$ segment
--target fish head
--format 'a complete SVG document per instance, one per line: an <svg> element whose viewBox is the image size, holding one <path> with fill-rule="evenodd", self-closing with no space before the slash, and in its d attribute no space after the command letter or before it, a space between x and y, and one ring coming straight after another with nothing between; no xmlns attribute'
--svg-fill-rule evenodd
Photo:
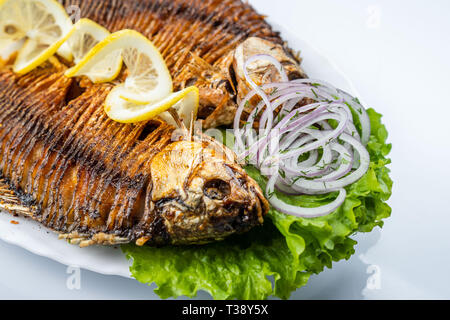
<svg viewBox="0 0 450 320"><path fill-rule="evenodd" d="M212 65L192 52L190 58L183 68L181 72L177 77L181 82L181 87L185 88L194 85L199 89L199 104L198 117L204 120L202 124L204 128L212 128L232 123L236 109L234 97L236 93L230 72L234 54L231 50L226 56L222 57L218 63Z"/></svg>
<svg viewBox="0 0 450 320"><path fill-rule="evenodd" d="M268 203L259 187L226 151L222 152L216 148L212 148L208 143L184 141L180 141L171 144L159 153L152 162L151 166L152 186L152 199L159 222L163 226L171 244L206 243L215 240L220 240L232 234L245 232L255 226L263 223L263 216L268 212Z"/></svg>
<svg viewBox="0 0 450 320"><path fill-rule="evenodd" d="M283 46L258 37L250 37L238 46L234 53L233 67L237 84L238 98L242 100L252 88L245 78L244 70L246 62L253 56L258 55L269 55L276 59L283 67L290 80L307 77L300 66L301 58L295 57L293 53ZM264 60L257 60L247 65L248 74L252 81L258 85L266 83L281 82L280 72L271 62Z"/></svg>

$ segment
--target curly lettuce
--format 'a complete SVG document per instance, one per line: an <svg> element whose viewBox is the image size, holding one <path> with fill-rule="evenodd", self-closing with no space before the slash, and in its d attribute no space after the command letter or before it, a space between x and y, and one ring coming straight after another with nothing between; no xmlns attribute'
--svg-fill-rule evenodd
<svg viewBox="0 0 450 320"><path fill-rule="evenodd" d="M371 122L371 137L367 148L371 156L371 163L368 172L357 182L348 187L346 200L340 208L328 216L311 219L306 219L290 216L271 209L263 227L257 228L246 234L229 238L225 241L201 246L153 248L130 245L121 246L127 258L134 260L130 269L134 278L143 283L157 285L155 292L162 298L185 296L194 298L199 290L204 290L216 299L264 299L273 295L287 300L292 292L306 284L311 274L321 273L325 267L331 268L333 262L350 258L355 251L356 241L350 237L357 232L370 232L374 227L383 227L383 220L391 215L391 208L385 203L391 197L392 183L387 166L391 161L387 158L392 146L386 143L388 135L385 127L381 122L381 115L369 108L368 112ZM308 196L287 196L277 195L292 205L315 206L330 199L334 195ZM265 189L266 180L256 168L249 166L245 170Z"/></svg>

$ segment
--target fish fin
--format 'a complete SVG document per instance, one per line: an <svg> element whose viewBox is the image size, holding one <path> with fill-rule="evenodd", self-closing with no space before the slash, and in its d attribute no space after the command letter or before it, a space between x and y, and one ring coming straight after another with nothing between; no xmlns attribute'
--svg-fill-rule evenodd
<svg viewBox="0 0 450 320"><path fill-rule="evenodd" d="M36 212L36 207L24 205L16 194L10 187L6 181L0 178L0 208L10 213L33 218Z"/></svg>
<svg viewBox="0 0 450 320"><path fill-rule="evenodd" d="M0 208L14 215L15 214L27 217L34 219L37 211L37 207L24 205L18 196L15 191L13 191L4 179L0 179ZM71 244L78 245L81 247L85 247L93 245L114 245L128 243L131 241L127 238L125 238L114 235L101 232L92 235L80 234L76 232L65 234L59 234L58 238L67 240Z"/></svg>
<svg viewBox="0 0 450 320"><path fill-rule="evenodd" d="M127 238L121 237L111 234L107 234L102 232L91 235L84 234L80 234L76 232L72 232L74 233L62 234L59 235L59 239L63 239L68 241L69 243L74 245L78 245L82 248L95 245L115 245L128 243L131 241Z"/></svg>

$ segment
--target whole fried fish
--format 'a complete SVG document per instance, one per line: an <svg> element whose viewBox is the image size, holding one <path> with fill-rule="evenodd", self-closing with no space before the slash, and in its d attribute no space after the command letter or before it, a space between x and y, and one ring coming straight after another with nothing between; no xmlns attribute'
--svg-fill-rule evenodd
<svg viewBox="0 0 450 320"><path fill-rule="evenodd" d="M139 244L180 244L203 243L224 238L230 234L244 232L263 222L263 216L268 210L268 205L259 187L236 162L227 149L212 140L202 139L195 141L179 140L174 132L175 128L162 121L157 120L131 125L117 123L109 119L103 111L103 102L113 86L106 84L77 89L84 91L73 99L75 81L64 76L65 67L46 65L20 78L6 68L0 72L0 166L4 181L3 188L11 188L16 192L10 194L15 200L9 208L13 210L16 204L22 204L22 212L82 246L94 244L114 244L135 241Z"/></svg>
<svg viewBox="0 0 450 320"><path fill-rule="evenodd" d="M120 124L109 119L102 109L104 101L113 84L93 84L85 78L69 79L63 74L70 65L62 59L54 58L25 76L17 76L6 66L0 68L0 171L3 178L0 183L0 207L29 216L59 233L64 238L82 246L135 242L139 245L190 244L220 240L234 233L242 233L261 223L269 208L261 190L237 163L230 151L213 140L200 137L190 140L178 140L175 128L158 119L136 124ZM285 45L277 33L249 5L238 0L68 0L61 3L66 7L77 5L81 10L81 16L89 18L106 27L112 32L127 28L141 32L154 42L162 53L174 79L175 89L196 85L200 90L200 116L206 129L232 123L239 100L250 90L241 70L246 57L259 53L271 54L283 64L291 78L306 77L299 65L300 61ZM259 84L265 79L276 81L276 74L270 65L249 65L250 77Z"/></svg>

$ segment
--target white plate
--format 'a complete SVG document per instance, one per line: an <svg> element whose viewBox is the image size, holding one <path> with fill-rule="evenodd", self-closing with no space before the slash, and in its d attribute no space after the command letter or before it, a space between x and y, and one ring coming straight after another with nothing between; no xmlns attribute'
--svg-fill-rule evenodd
<svg viewBox="0 0 450 320"><path fill-rule="evenodd" d="M63 264L70 266L75 266L102 274L111 275L116 275L126 277L131 277L129 270L130 262L127 261L123 253L119 250L109 247L95 247L81 248L69 244L63 240L58 240L57 235L31 220L20 217L13 217L9 214L5 212L0 212L0 239L12 244L17 245L26 249L35 254L49 258ZM275 30L281 31L282 37L289 42L289 46L295 50L300 50L303 61L302 66L310 77L324 80L352 94L357 94L352 84L342 72L337 68L333 62L326 58L310 45L296 36L285 28L269 19ZM18 225L11 224L11 220L19 221Z"/></svg>

